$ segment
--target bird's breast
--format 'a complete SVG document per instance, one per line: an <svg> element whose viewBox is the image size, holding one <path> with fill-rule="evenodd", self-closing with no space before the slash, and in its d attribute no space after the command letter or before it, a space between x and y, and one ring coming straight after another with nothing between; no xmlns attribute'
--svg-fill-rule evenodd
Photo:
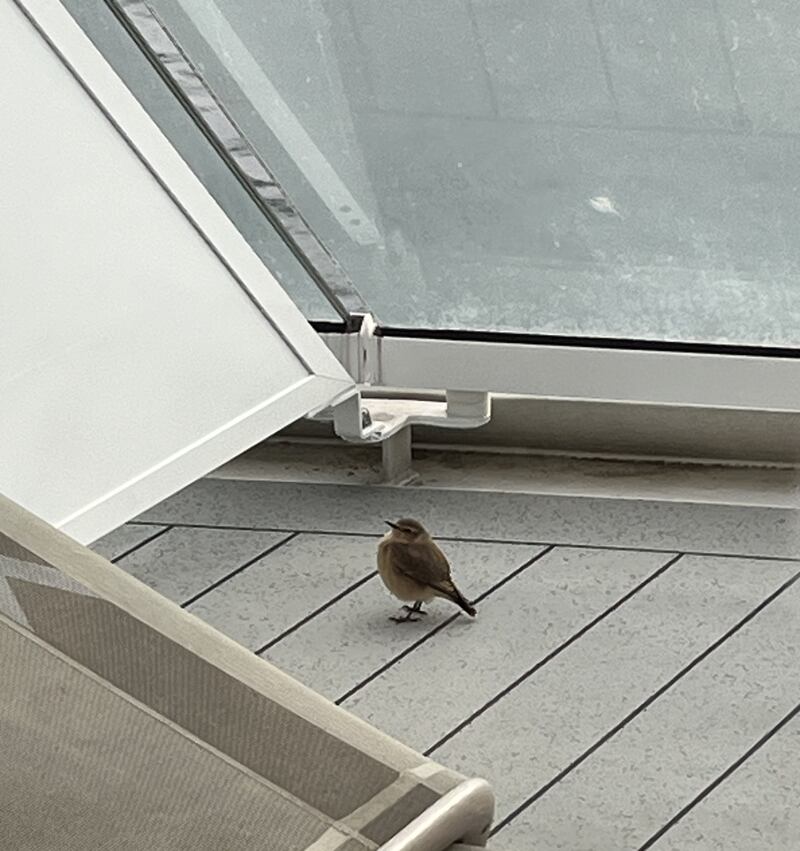
<svg viewBox="0 0 800 851"><path fill-rule="evenodd" d="M430 588L415 581L398 570L394 565L392 557L388 548L379 545L378 552L378 572L384 584L391 593L400 600L408 602L421 600L426 601L432 599L435 594Z"/></svg>

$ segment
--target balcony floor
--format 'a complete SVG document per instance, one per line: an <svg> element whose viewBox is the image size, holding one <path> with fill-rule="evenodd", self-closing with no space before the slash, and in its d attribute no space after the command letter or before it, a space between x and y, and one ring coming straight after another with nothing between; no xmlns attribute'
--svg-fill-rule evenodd
<svg viewBox="0 0 800 851"><path fill-rule="evenodd" d="M797 678L800 632L800 529L796 512L787 508L418 488L399 488L205 479L98 542L95 547L137 577L308 685L406 743L459 771L488 778L498 797L495 847L523 851L622 851L626 849L796 849L800 828L797 779L800 771L800 686ZM479 610L474 622L439 600L418 623L395 624L388 619L398 608L375 575L375 550L385 519L411 515L425 521L451 560L457 582Z"/></svg>

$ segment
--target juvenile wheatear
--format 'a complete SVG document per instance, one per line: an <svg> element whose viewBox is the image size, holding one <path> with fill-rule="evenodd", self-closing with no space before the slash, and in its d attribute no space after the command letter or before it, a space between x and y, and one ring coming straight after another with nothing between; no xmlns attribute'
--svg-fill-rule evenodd
<svg viewBox="0 0 800 851"><path fill-rule="evenodd" d="M436 597L442 597L453 602L471 616L475 617L476 611L452 582L450 566L445 556L419 521L404 517L396 522L385 521L391 528L381 541L378 548L378 572L389 591L400 600L414 603L413 607L405 604L406 616L390 618L398 623L419 620L414 615L425 615L421 608L422 604Z"/></svg>

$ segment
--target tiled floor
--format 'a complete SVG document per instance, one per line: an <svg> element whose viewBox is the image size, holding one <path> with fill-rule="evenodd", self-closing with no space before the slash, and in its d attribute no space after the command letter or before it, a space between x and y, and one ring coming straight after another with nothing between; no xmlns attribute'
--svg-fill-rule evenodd
<svg viewBox="0 0 800 851"><path fill-rule="evenodd" d="M95 545L130 572L307 684L403 741L464 773L488 777L499 796L494 847L524 851L621 851L625 849L797 849L800 832L800 662L800 524L789 510L478 492L204 480ZM475 622L437 601L421 622L396 625L387 618L397 609L374 574L374 555L384 516L418 515L438 535L466 595L479 603Z"/></svg>

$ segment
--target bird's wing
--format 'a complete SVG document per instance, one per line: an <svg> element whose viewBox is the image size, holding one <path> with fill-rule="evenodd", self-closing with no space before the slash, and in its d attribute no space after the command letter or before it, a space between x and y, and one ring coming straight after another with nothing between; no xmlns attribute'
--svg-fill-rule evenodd
<svg viewBox="0 0 800 851"><path fill-rule="evenodd" d="M390 542L392 563L395 568L408 577L421 584L450 593L452 585L450 578L450 567L446 558L436 545L404 544Z"/></svg>

